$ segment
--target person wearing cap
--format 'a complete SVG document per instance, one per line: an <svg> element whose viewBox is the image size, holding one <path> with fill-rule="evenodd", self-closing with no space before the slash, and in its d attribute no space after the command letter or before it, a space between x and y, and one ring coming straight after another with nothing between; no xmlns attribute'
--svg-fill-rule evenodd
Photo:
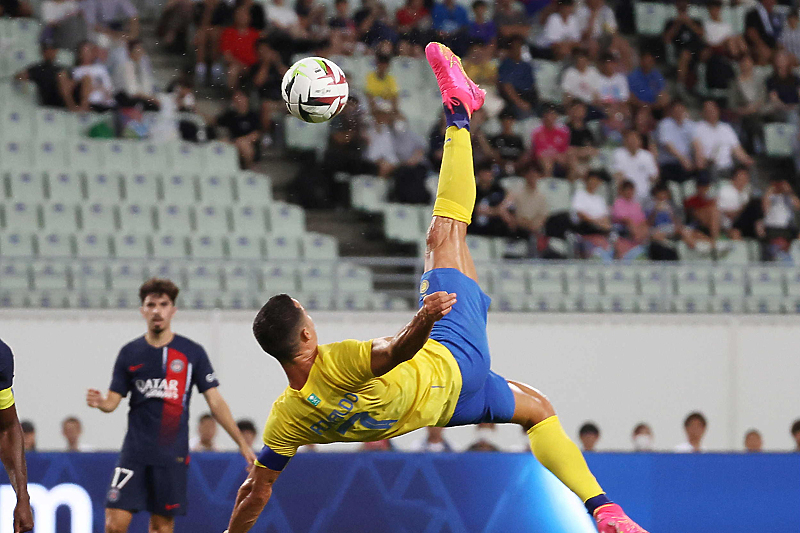
<svg viewBox="0 0 800 533"><path fill-rule="evenodd" d="M67 71L56 63L57 49L52 41L45 40L41 43L42 61L32 65L16 74L16 79L20 81L31 81L36 85L38 93L40 105L49 107L64 108L74 111L88 111L88 102L80 97L86 92L81 90L83 83L79 80L75 81L71 79ZM76 102L76 96L80 99Z"/></svg>

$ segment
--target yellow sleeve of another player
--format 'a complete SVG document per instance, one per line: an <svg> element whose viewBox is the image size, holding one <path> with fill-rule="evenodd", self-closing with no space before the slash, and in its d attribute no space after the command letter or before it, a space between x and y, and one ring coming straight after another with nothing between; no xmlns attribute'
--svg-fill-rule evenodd
<svg viewBox="0 0 800 533"><path fill-rule="evenodd" d="M323 356L323 363L327 377L332 380L334 385L356 386L374 378L371 368L371 361L372 341L345 340L337 343L320 346L320 352ZM328 361L324 360L327 356Z"/></svg>
<svg viewBox="0 0 800 533"><path fill-rule="evenodd" d="M15 402L12 390L10 387L1 391L0 392L0 410L4 410L12 406Z"/></svg>

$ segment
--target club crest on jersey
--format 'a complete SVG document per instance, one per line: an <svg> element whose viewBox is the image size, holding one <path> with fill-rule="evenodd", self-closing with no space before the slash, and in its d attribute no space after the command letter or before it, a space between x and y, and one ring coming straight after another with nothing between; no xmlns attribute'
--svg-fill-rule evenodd
<svg viewBox="0 0 800 533"><path fill-rule="evenodd" d="M179 359L174 359L170 364L170 368L172 372L179 373L183 371L184 367L184 363L183 361Z"/></svg>
<svg viewBox="0 0 800 533"><path fill-rule="evenodd" d="M308 402L315 406L317 406L321 403L321 399L319 397L312 393L307 399Z"/></svg>
<svg viewBox="0 0 800 533"><path fill-rule="evenodd" d="M419 291L420 291L420 294L425 294L427 291L429 287L429 281L427 280L422 280Z"/></svg>
<svg viewBox="0 0 800 533"><path fill-rule="evenodd" d="M173 379L169 380L161 378L154 378L145 380L136 380L135 384L138 391L146 398L159 398L169 400L176 400L180 398L180 394L178 388L178 380Z"/></svg>
<svg viewBox="0 0 800 533"><path fill-rule="evenodd" d="M108 501L113 503L118 501L120 496L120 492L119 489L115 488L111 488L108 493Z"/></svg>

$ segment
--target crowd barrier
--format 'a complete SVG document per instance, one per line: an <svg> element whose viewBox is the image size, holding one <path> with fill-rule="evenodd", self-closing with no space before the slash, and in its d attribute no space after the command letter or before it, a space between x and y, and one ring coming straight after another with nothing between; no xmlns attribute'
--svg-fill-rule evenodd
<svg viewBox="0 0 800 533"><path fill-rule="evenodd" d="M273 498L252 531L256 533L434 533L483 532L589 533L596 532L580 501L529 455L481 453L451 454L373 453L355 454L302 454L293 460L276 484ZM589 453L588 462L607 491L651 533L697 533L771 531L782 533L800 531L800 454L713 454L701 455ZM27 455L31 497L37 523L35 533L102 533L104 501L117 455L110 453L31 453ZM244 462L237 454L194 454L189 471L189 513L176 521L176 533L220 533L225 529L238 487L245 477ZM14 494L4 473L0 481L0 533L12 533ZM130 529L132 533L146 532L146 515L137 515Z"/></svg>

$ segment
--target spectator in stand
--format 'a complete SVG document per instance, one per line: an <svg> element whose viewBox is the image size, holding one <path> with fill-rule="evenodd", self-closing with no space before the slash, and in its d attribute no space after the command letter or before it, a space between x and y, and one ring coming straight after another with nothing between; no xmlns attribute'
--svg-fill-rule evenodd
<svg viewBox="0 0 800 533"><path fill-rule="evenodd" d="M635 427L632 434L633 450L637 452L648 452L653 451L654 445L653 432L649 425L645 423L638 423Z"/></svg>
<svg viewBox="0 0 800 533"><path fill-rule="evenodd" d="M197 3L193 0L167 0L162 9L156 28L156 35L162 44L170 51L177 53L185 53L186 50L184 45L193 22L196 11Z"/></svg>
<svg viewBox="0 0 800 533"><path fill-rule="evenodd" d="M755 429L751 429L746 432L744 442L745 451L749 453L759 453L763 451L763 440L761 435L759 431Z"/></svg>
<svg viewBox="0 0 800 533"><path fill-rule="evenodd" d="M791 434L795 442L796 446L794 450L796 452L800 452L800 419L794 421L791 427Z"/></svg>
<svg viewBox="0 0 800 533"><path fill-rule="evenodd" d="M25 0L2 0L0 3L0 17L6 17L10 18L21 17L33 17L34 13L32 7Z"/></svg>
<svg viewBox="0 0 800 533"><path fill-rule="evenodd" d="M240 89L235 89L232 95L229 108L217 117L216 125L227 130L226 141L236 146L242 168L249 169L259 156L258 145L262 130L259 114L251 110L248 96Z"/></svg>
<svg viewBox="0 0 800 533"><path fill-rule="evenodd" d="M256 44L258 60L256 64L251 67L245 77L246 85L257 92L260 103L260 118L264 131L264 142L268 145L272 144L273 121L272 116L279 111L284 109L284 104L281 92L281 85L283 76L288 69L277 52L266 39L261 39Z"/></svg>
<svg viewBox="0 0 800 533"><path fill-rule="evenodd" d="M592 161L598 154L597 142L592 132L588 127L586 122L587 114L587 107L581 100L574 100L568 107L568 121L567 125L570 133L570 139L567 157L571 167L573 177L577 179L583 177L591 166Z"/></svg>
<svg viewBox="0 0 800 533"><path fill-rule="evenodd" d="M72 79L81 86L81 95L80 100L84 102L84 96L92 110L101 112L116 107L116 102L113 97L113 86L108 69L104 64L97 62L97 46L89 41L85 41L79 45L76 56L76 65L72 72Z"/></svg>
<svg viewBox="0 0 800 533"><path fill-rule="evenodd" d="M505 175L515 175L517 166L525 151L524 143L522 137L517 134L515 130L516 122L514 115L507 110L500 114L501 128L501 132L490 139L490 143L493 150L493 159L500 167Z"/></svg>
<svg viewBox="0 0 800 533"><path fill-rule="evenodd" d="M659 183L652 189L652 197L647 214L650 231L650 243L648 251L649 260L660 261L675 261L679 260L675 243L682 238L688 243L693 242L683 236L691 237L690 230L684 228L679 217L670 192L665 184Z"/></svg>
<svg viewBox="0 0 800 533"><path fill-rule="evenodd" d="M229 25L232 15L230 5L224 0L202 0L202 3L197 10L195 39L194 39L196 60L195 71L195 79L196 85L201 86L207 82L208 64L211 64L211 82L215 85L222 85L224 76L224 68L219 61L220 55L219 47L221 34L224 27ZM274 10L271 6L270 13Z"/></svg>
<svg viewBox="0 0 800 533"><path fill-rule="evenodd" d="M432 19L432 28L436 31L438 36L447 44L456 44L456 40L467 28L470 22L468 13L465 7L459 4L454 0L442 0L444 1L434 3L431 13Z"/></svg>
<svg viewBox="0 0 800 533"><path fill-rule="evenodd" d="M526 38L530 30L523 8L514 0L496 0L494 11L493 22L502 38L510 38L516 36Z"/></svg>
<svg viewBox="0 0 800 533"><path fill-rule="evenodd" d="M334 4L335 15L329 19L328 25L329 25L331 29L354 35L357 33L357 28L353 19L350 15L349 0L336 0Z"/></svg>
<svg viewBox="0 0 800 533"><path fill-rule="evenodd" d="M470 46L468 54L463 61L463 66L468 76L486 92L483 108L491 118L497 116L506 105L504 100L498 92L498 64L492 57L493 46L482 42L474 42Z"/></svg>
<svg viewBox="0 0 800 533"><path fill-rule="evenodd" d="M80 443L80 440L82 432L82 425L80 421L77 417L71 416L63 420L62 425L62 435L66 442L66 452L84 452L91 451L91 448Z"/></svg>
<svg viewBox="0 0 800 533"><path fill-rule="evenodd" d="M705 434L707 427L707 421L703 414L699 412L693 412L687 416L684 422L684 427L687 438L686 442L680 444L675 447L675 452L684 453L701 452L705 451L702 445L702 440Z"/></svg>
<svg viewBox="0 0 800 533"><path fill-rule="evenodd" d="M579 6L576 11L576 15L581 33L581 40L584 46L590 50L592 58L597 58L600 50L606 50L620 55L623 63L627 69L631 69L633 52L626 39L619 34L617 21L613 10L606 4L605 0L586 0L584 4Z"/></svg>
<svg viewBox="0 0 800 533"><path fill-rule="evenodd" d="M655 132L657 124L649 107L641 107L635 112L634 119L633 128L640 136L641 144L642 148L650 152L657 161L658 157L658 145L655 136Z"/></svg>
<svg viewBox="0 0 800 533"><path fill-rule="evenodd" d="M706 100L703 105L702 114L703 120L696 124L694 130L693 145L697 170L706 170L716 177L725 177L729 175L733 168L735 162L748 167L754 162L742 147L734 130L729 124L720 121L720 113L718 104L713 100Z"/></svg>
<svg viewBox="0 0 800 533"><path fill-rule="evenodd" d="M681 183L692 178L695 170L692 152L692 144L694 136L694 122L689 119L688 113L685 104L681 101L677 100L672 103L668 116L660 121L657 129L656 136L659 148L659 162L660 174L663 179Z"/></svg>
<svg viewBox="0 0 800 533"><path fill-rule="evenodd" d="M642 148L640 133L630 130L624 135L624 146L616 149L613 154L612 173L618 185L627 179L635 184L636 199L641 202L646 200L649 196L652 185L659 179L658 168L652 153Z"/></svg>
<svg viewBox="0 0 800 533"><path fill-rule="evenodd" d="M443 154L444 139L447 126L445 116L441 114L439 121L432 126L428 136L428 149L427 156L432 169L437 172L440 168Z"/></svg>
<svg viewBox="0 0 800 533"><path fill-rule="evenodd" d="M612 221L615 225L619 238L615 244L618 258L627 261L639 258L646 251L644 246L648 236L648 224L641 204L636 197L636 185L631 181L627 179L619 183L618 194L611 211Z"/></svg>
<svg viewBox="0 0 800 533"><path fill-rule="evenodd" d="M16 79L20 81L31 81L36 85L40 105L49 107L66 108L72 111L88 111L88 100L84 97L88 95L82 86L86 83L74 82L66 70L56 63L57 49L50 41L43 41L41 45L42 61L29 66L24 70L16 74Z"/></svg>
<svg viewBox="0 0 800 533"><path fill-rule="evenodd" d="M616 57L609 53L604 53L600 59L600 74L598 91L603 112L606 118L604 125L609 136L614 136L616 140L621 141L621 133L629 127L630 114L631 110L628 104L630 95L627 77L619 71L618 63Z"/></svg>
<svg viewBox="0 0 800 533"><path fill-rule="evenodd" d="M150 57L146 54L142 42L138 40L132 40L129 44L129 50L127 59L123 61L119 68L115 86L117 92L117 99L125 108L140 105L146 110L156 111L160 108L156 96L154 77Z"/></svg>
<svg viewBox="0 0 800 533"><path fill-rule="evenodd" d="M425 156L426 143L422 138L409 128L407 121L403 117L395 118L392 130L392 144L398 163L391 176L393 184L389 194L391 201L402 203L429 205L431 201L431 195L426 185L429 169Z"/></svg>
<svg viewBox="0 0 800 533"><path fill-rule="evenodd" d="M22 430L23 438L23 448L25 452L33 452L37 451L36 440L36 432L34 424L29 420L23 420L20 425Z"/></svg>
<svg viewBox="0 0 800 533"><path fill-rule="evenodd" d="M703 242L702 251L708 246L713 247L720 234L721 224L721 218L716 199L711 195L711 181L706 173L700 173L695 181L696 185L696 193L684 201L684 206L688 226L696 239L694 248L700 250L699 243Z"/></svg>
<svg viewBox="0 0 800 533"><path fill-rule="evenodd" d="M368 142L366 158L377 166L379 177L389 177L400 162L395 149L395 141L393 133L393 111L391 103L385 100L377 99L372 107L374 122L367 136Z"/></svg>
<svg viewBox="0 0 800 533"><path fill-rule="evenodd" d="M599 106L600 102L600 92L601 76L599 72L590 62L587 50L583 48L577 48L573 54L574 60L574 65L567 68L562 76L561 87L563 93L564 101L568 104L574 100L579 100L590 106ZM593 114L598 115L597 110Z"/></svg>
<svg viewBox="0 0 800 533"><path fill-rule="evenodd" d="M516 229L514 218L510 210L511 204L511 199L506 193L505 189L496 181L491 162L484 162L476 167L476 200L471 223L468 230L471 234L495 236L508 236Z"/></svg>
<svg viewBox="0 0 800 533"><path fill-rule="evenodd" d="M376 70L368 73L365 80L365 86L364 90L369 102L370 108L374 114L376 100L381 100L390 104L392 112L397 112L399 89L396 79L393 75L389 74L390 62L391 58L387 55L380 54L376 56Z"/></svg>
<svg viewBox="0 0 800 533"><path fill-rule="evenodd" d="M362 0L363 7L355 13L354 18L358 28L359 40L367 46L374 47L384 41L394 42L397 38L396 33L392 26L393 22L389 16L385 4L376 0Z"/></svg>
<svg viewBox="0 0 800 533"><path fill-rule="evenodd" d="M758 0L758 3L745 15L745 37L750 51L754 54L757 64L766 66L771 60L773 54L777 47L782 25L781 17L774 9L777 0Z"/></svg>
<svg viewBox="0 0 800 533"><path fill-rule="evenodd" d="M237 426L243 437L244 437L245 441L250 448L255 450L257 431L255 425L252 420L246 419L242 419L237 422Z"/></svg>
<svg viewBox="0 0 800 533"><path fill-rule="evenodd" d="M773 63L774 69L773 74L765 81L770 105L770 109L778 120L797 123L797 109L800 102L800 78L794 74L791 68L790 56L785 51L777 51L774 55Z"/></svg>
<svg viewBox="0 0 800 533"><path fill-rule="evenodd" d="M435 453L445 452L448 453L454 451L450 443L443 437L444 427L426 427L426 435L422 438L414 442L410 447L410 451L414 452Z"/></svg>
<svg viewBox="0 0 800 533"><path fill-rule="evenodd" d="M425 7L424 0L406 0L406 4L398 10L395 16L398 31L402 34L409 34L418 29L418 27L429 19L430 15L429 10Z"/></svg>
<svg viewBox="0 0 800 533"><path fill-rule="evenodd" d="M689 2L685 0L676 0L677 17L668 21L664 29L663 38L665 44L674 46L677 62L677 83L685 89L691 86L690 81L696 62L703 47L704 29L701 21L691 18L689 14Z"/></svg>
<svg viewBox="0 0 800 533"><path fill-rule="evenodd" d="M735 34L732 25L722 19L722 8L723 4L722 0L710 0L707 5L708 17L703 23L705 44L709 47L704 52L705 60L713 54L725 54L732 58L737 59L747 53L747 45L742 35Z"/></svg>
<svg viewBox="0 0 800 533"><path fill-rule="evenodd" d="M742 167L735 167L730 181L726 181L720 188L718 195L717 202L722 218L721 222L723 229L731 239L751 238L764 238L763 229L761 221L763 217L763 207L760 199L753 197L750 182L749 169Z"/></svg>
<svg viewBox="0 0 800 533"><path fill-rule="evenodd" d="M118 62L124 58L128 41L139 38L139 22L138 13L131 0L83 0L81 5L90 34L95 34L94 42L104 49L113 49L109 57L109 68L114 68Z"/></svg>
<svg viewBox="0 0 800 533"><path fill-rule="evenodd" d="M598 426L592 422L586 422L579 428L579 439L581 442L582 451L587 452L595 451L596 445L600 438L600 431Z"/></svg>
<svg viewBox="0 0 800 533"><path fill-rule="evenodd" d="M748 153L756 153L761 151L757 146L763 147L764 143L763 124L765 118L769 113L765 76L755 69L753 59L749 54L745 54L739 61L739 74L733 84L732 98L730 103L732 109L741 118L741 124L744 135L743 145Z"/></svg>
<svg viewBox="0 0 800 533"><path fill-rule="evenodd" d="M41 5L41 18L45 27L42 32L43 39L52 41L56 48L67 49L75 49L79 43L88 38L88 30L80 3L76 0L44 0Z"/></svg>
<svg viewBox="0 0 800 533"><path fill-rule="evenodd" d="M224 29L220 37L220 51L227 66L227 87L232 90L242 86L242 80L244 73L258 62L258 57L256 49L256 44L260 36L259 31L250 27L250 9L243 5L234 10L233 25Z"/></svg>
<svg viewBox="0 0 800 533"><path fill-rule="evenodd" d="M538 186L538 182L541 178L541 172L536 164L530 164L524 171L525 184L523 188L512 195L511 203L513 207L513 213L515 221L515 225L521 233L529 234L531 247L529 255L533 256L536 249L537 237L544 233L545 225L550 214L549 207L545 196Z"/></svg>
<svg viewBox="0 0 800 533"><path fill-rule="evenodd" d="M764 216L763 222L765 230L767 259L776 260L788 263L792 261L789 251L791 243L798 235L797 213L800 209L800 200L793 190L787 179L780 179L772 182L765 192L762 200Z"/></svg>
<svg viewBox="0 0 800 533"><path fill-rule="evenodd" d="M582 236L581 249L581 256L587 258L592 257L610 261L614 254L607 237L611 231L612 227L609 210L605 197L600 188L604 181L599 172L590 170L585 179L585 188L577 188L572 199L570 212L575 231Z"/></svg>
<svg viewBox="0 0 800 533"><path fill-rule="evenodd" d="M496 426L494 423L480 423L475 428L475 441L469 445L466 451L471 452L497 452L502 451L500 447L497 443Z"/></svg>
<svg viewBox="0 0 800 533"><path fill-rule="evenodd" d="M396 450L390 438L377 441L365 442L360 447L362 452L390 452Z"/></svg>
<svg viewBox="0 0 800 533"><path fill-rule="evenodd" d="M542 124L533 131L531 139L533 158L540 166L545 176L567 177L574 179L574 175L568 174L571 169L568 157L568 151L570 144L570 130L565 126L558 123L558 114L556 108L552 105L547 105L542 116Z"/></svg>
<svg viewBox="0 0 800 533"><path fill-rule="evenodd" d="M498 84L501 96L512 109L517 118L523 118L532 115L537 104L538 98L535 86L533 69L530 63L522 59L522 48L524 41L519 37L513 37L510 42L505 59L501 63L498 70Z"/></svg>
<svg viewBox="0 0 800 533"><path fill-rule="evenodd" d="M475 0L472 5L473 15L473 21L470 23L468 31L471 43L494 44L498 34L498 27L494 21L488 18L489 4L484 0Z"/></svg>
<svg viewBox="0 0 800 533"><path fill-rule="evenodd" d="M796 66L800 63L800 17L796 9L793 9L789 12L786 20L787 24L783 29L779 38L779 45L791 56L792 64Z"/></svg>
<svg viewBox="0 0 800 533"><path fill-rule="evenodd" d="M346 172L354 174L366 174L375 175L378 171L377 166L365 158L367 147L366 109L355 95L350 95L348 103L339 114L330 121L330 135L323 162L323 168L329 184L333 183L334 175L338 172ZM338 204L343 204L347 194L343 191L337 191L335 195L330 191L326 191L319 196L327 198L334 196ZM443 144L443 132L441 141Z"/></svg>
<svg viewBox="0 0 800 533"><path fill-rule="evenodd" d="M205 413L198 419L197 436L190 440L189 447L192 452L214 452L218 451L215 441L217 430L217 423L213 416L209 413Z"/></svg>
<svg viewBox="0 0 800 533"><path fill-rule="evenodd" d="M291 37L299 35L299 17L296 11L286 4L285 0L273 0L270 4L267 13L268 24L282 33Z"/></svg>
<svg viewBox="0 0 800 533"><path fill-rule="evenodd" d="M656 66L656 60L652 51L646 48L641 51L640 60L640 66L628 75L628 80L631 102L634 106L647 107L659 113L670 104L670 96L666 86L666 82L663 76Z"/></svg>
<svg viewBox="0 0 800 533"><path fill-rule="evenodd" d="M545 59L563 60L569 57L575 48L581 44L581 31L578 19L574 14L574 0L556 0L557 4L556 11L549 15L543 29L536 42L536 55Z"/></svg>

